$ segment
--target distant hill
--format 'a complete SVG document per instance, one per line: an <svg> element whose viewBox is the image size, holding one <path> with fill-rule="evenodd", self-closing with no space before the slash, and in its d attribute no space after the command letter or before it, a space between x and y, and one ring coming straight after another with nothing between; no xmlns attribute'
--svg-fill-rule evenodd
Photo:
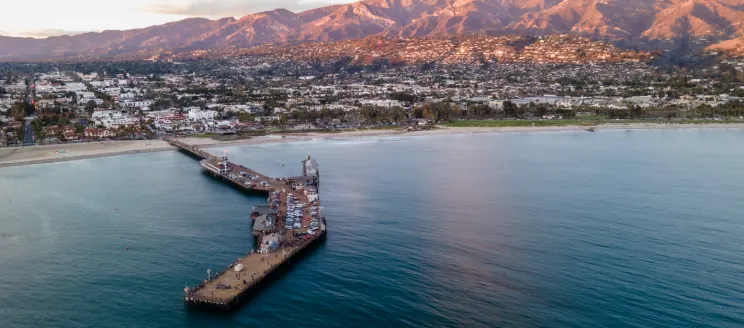
<svg viewBox="0 0 744 328"><path fill-rule="evenodd" d="M728 40L721 42L709 46L705 49L712 51L731 51L736 49L744 45L744 38L738 38L734 39Z"/></svg>
<svg viewBox="0 0 744 328"><path fill-rule="evenodd" d="M379 66L439 63L440 64L469 64L481 65L495 62L502 63L575 64L588 63L631 62L648 62L654 59L657 54L641 51L623 50L606 43L585 38L566 35L553 35L541 37L470 35L456 38L399 38L375 36L362 39L328 42L316 42L286 45L268 45L258 46L239 52L243 54L262 55L293 61L358 66Z"/></svg>
<svg viewBox="0 0 744 328"><path fill-rule="evenodd" d="M297 13L282 9L248 15L239 19L229 18L214 20L195 18L139 29L53 37L43 39L0 37L0 60L51 59L82 56L91 57L163 51L183 51L249 47L269 43L279 44L294 41L336 41L363 38L369 36L406 37L430 37L464 33L474 31L487 31L493 35L535 35L572 34L607 40L622 40L635 45L662 40L697 40L698 44L707 45L744 36L744 0L454 0L366 0L349 4L329 6Z"/></svg>

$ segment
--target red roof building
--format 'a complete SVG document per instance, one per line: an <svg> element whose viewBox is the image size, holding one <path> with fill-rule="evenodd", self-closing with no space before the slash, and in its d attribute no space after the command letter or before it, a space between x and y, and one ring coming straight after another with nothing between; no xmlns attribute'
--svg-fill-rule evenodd
<svg viewBox="0 0 744 328"><path fill-rule="evenodd" d="M111 137L115 135L115 133L107 129L90 128L86 128L84 132L84 136L87 138L102 138Z"/></svg>

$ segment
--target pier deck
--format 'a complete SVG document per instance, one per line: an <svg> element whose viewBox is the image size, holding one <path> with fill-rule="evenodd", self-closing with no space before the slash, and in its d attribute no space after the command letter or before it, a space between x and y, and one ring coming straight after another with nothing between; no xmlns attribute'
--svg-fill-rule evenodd
<svg viewBox="0 0 744 328"><path fill-rule="evenodd" d="M189 155L199 159L202 170L236 187L249 191L266 193L270 199L272 195L278 196L279 204L274 208L278 212L273 232L253 232L260 246L262 238L271 233L281 235L282 239L277 249L267 253L261 253L257 249L238 259L223 270L214 274L209 280L205 280L195 288L187 290L184 299L185 304L190 307L229 311L234 309L243 301L249 298L262 286L264 281L276 275L280 269L285 269L313 245L325 240L326 232L325 220L320 213L319 201L312 202L306 194L292 187L292 184L305 184L315 180L308 177L300 177L283 180L273 179L241 165L231 163L198 148L175 140L166 140L171 144ZM311 214L309 205L301 209L302 227L298 229L285 229L285 221L288 216L287 211L288 195L292 195L296 203L315 204L318 208L317 214ZM309 218L315 218L320 222L318 231L309 232ZM238 273L233 269L239 264L244 267Z"/></svg>
<svg viewBox="0 0 744 328"><path fill-rule="evenodd" d="M210 302L218 304L227 304L232 299L236 297L242 292L248 290L259 283L275 270L287 260L307 246L320 236L313 237L315 238L298 241L292 246L286 246L277 251L267 254L251 253L240 259L231 265L230 269L239 264L243 264L244 269L239 272L228 270L216 277L203 283L203 287L192 293L189 297L200 300L204 302ZM230 286L230 289L218 289L218 285Z"/></svg>

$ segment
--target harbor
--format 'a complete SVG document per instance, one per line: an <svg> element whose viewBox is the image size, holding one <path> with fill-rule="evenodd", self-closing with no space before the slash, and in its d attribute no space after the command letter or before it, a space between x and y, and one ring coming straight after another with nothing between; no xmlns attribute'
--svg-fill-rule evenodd
<svg viewBox="0 0 744 328"><path fill-rule="evenodd" d="M244 166L230 162L226 150L220 158L197 147L172 139L166 141L182 152L198 160L201 171L234 187L245 192L263 194L267 199L266 204L256 204L250 214L246 212L246 217L250 217L252 224L252 233L255 241L251 250L218 272L207 271L207 279L194 287L184 289L184 304L189 308L229 312L234 310L257 293L260 289L287 272L290 267L316 246L325 241L327 231L325 218L322 214L318 192L319 180L319 172L317 164L310 156L302 162L302 172L300 176L279 179L269 177Z"/></svg>

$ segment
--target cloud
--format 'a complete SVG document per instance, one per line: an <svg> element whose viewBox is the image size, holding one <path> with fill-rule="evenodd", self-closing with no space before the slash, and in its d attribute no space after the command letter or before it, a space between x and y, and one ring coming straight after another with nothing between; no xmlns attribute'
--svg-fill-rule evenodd
<svg viewBox="0 0 744 328"><path fill-rule="evenodd" d="M248 14L272 10L282 8L295 12L299 12L310 9L336 4L354 2L354 0L275 0L271 1L261 0L193 0L183 3L165 3L163 2L145 6L141 10L145 12L160 14L209 17L214 18L231 17L240 17Z"/></svg>
<svg viewBox="0 0 744 328"><path fill-rule="evenodd" d="M41 29L43 30L38 30L20 31L14 34L15 36L24 37L41 38L45 38L49 37L66 35L71 36L91 32L89 31L70 31L58 29Z"/></svg>

